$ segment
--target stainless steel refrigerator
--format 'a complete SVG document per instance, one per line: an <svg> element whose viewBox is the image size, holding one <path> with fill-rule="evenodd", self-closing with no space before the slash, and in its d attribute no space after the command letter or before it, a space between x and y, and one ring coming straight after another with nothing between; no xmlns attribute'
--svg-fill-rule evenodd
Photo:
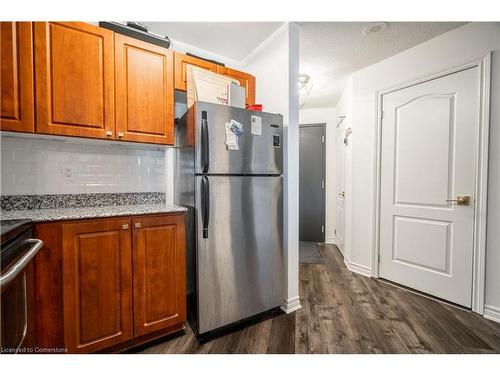
<svg viewBox="0 0 500 375"><path fill-rule="evenodd" d="M283 184L282 175L283 153L283 124L281 115L253 111L197 101L176 124L175 161L175 203L188 207L187 222L188 321L198 336L281 305L283 296L284 274L283 249ZM242 125L242 132L238 138L238 150L228 150L226 143L226 124L233 120Z"/></svg>

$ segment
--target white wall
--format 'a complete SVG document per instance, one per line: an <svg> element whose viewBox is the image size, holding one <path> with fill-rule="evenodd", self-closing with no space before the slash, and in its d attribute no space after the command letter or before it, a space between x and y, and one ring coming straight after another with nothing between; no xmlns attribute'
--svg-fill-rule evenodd
<svg viewBox="0 0 500 375"><path fill-rule="evenodd" d="M298 211L299 204L298 189L299 141L299 131L298 90L297 86L299 62L299 30L297 25L293 23L285 23L250 54L242 63L241 69L256 76L256 102L263 104L263 111L283 114L284 121L284 256L287 276L286 281L286 291L282 308L289 313L301 307L298 292Z"/></svg>
<svg viewBox="0 0 500 375"><path fill-rule="evenodd" d="M350 135L348 143L344 150L344 190L345 194L344 203L344 257L348 259L348 264L352 263L351 259L352 239L352 144L355 139L354 135ZM342 131L345 135L345 129L352 128L352 120L353 116L352 112L353 90L353 86L352 77L350 77L347 82L346 86L336 106L337 113L337 117L345 116L341 126L343 130Z"/></svg>
<svg viewBox="0 0 500 375"><path fill-rule="evenodd" d="M110 145L109 142L89 141L81 143L75 140L9 137L2 133L1 142L1 195L35 194L115 193L130 192L164 192L166 184L165 150L132 148L121 145Z"/></svg>
<svg viewBox="0 0 500 375"><path fill-rule="evenodd" d="M498 230L500 227L500 51L497 51L492 54L491 87L490 124L489 173L487 231L486 283L485 316L492 318L500 323L500 231Z"/></svg>
<svg viewBox="0 0 500 375"><path fill-rule="evenodd" d="M326 123L325 134L325 162L326 166L325 187L325 207L326 211L325 216L325 241L329 243L335 243L336 215L335 209L336 193L336 154L335 139L336 121L337 117L335 108L317 108L313 109L301 109L299 112L299 124Z"/></svg>
<svg viewBox="0 0 500 375"><path fill-rule="evenodd" d="M352 174L352 187L345 193L352 197L352 217L350 221L353 235L349 250L351 260L367 268L371 268L374 233L374 195L375 157L376 101L376 92L461 65L465 63L481 59L492 50L500 49L500 23L471 23L423 43L406 51L359 71L353 74L352 125L352 163L350 167ZM495 244L489 239L487 251L488 264L487 269L486 303L500 308L500 297L497 290L500 280L499 243L497 238ZM490 234L499 227L498 216L490 217L488 228ZM490 148L494 150L499 148L498 136L490 140ZM500 168L495 154L490 163L490 169ZM498 180L498 175L494 176L494 180ZM492 103L492 108L499 104ZM490 190L493 183L490 179Z"/></svg>

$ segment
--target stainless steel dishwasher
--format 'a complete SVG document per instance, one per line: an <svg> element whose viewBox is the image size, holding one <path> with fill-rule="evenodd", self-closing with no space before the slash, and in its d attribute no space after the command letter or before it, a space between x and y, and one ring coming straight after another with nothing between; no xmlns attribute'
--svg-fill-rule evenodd
<svg viewBox="0 0 500 375"><path fill-rule="evenodd" d="M1 220L1 234L0 283L1 302L0 309L1 332L0 337L0 351L4 354L16 354L25 345L28 332L32 332L34 323L33 314L34 304L34 294L31 289L33 280L28 275L30 264L36 254L43 246L43 241L32 238L32 224L26 220Z"/></svg>

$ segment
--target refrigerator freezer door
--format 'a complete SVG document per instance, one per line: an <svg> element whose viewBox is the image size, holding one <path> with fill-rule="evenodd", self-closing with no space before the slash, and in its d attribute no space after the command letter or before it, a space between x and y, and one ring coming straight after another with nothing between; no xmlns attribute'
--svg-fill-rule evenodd
<svg viewBox="0 0 500 375"><path fill-rule="evenodd" d="M201 334L281 305L283 294L284 271L282 237L283 239L282 177L216 176L197 176L195 180L197 216L197 232L198 333Z"/></svg>
<svg viewBox="0 0 500 375"><path fill-rule="evenodd" d="M195 137L195 173L222 174L282 174L283 136L282 115L259 112L238 108L202 102L198 102L189 110L195 112L185 114L194 123ZM243 132L238 138L238 150L229 151L225 143L226 139L225 122L229 123L232 119L243 125ZM252 134L251 115L258 116L262 119L262 127L261 134Z"/></svg>

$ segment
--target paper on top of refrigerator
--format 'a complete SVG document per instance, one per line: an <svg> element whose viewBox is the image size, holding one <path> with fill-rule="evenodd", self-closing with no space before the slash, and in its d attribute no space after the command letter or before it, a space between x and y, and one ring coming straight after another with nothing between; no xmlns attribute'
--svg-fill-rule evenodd
<svg viewBox="0 0 500 375"><path fill-rule="evenodd" d="M188 108L192 106L195 101L201 101L218 104L229 105L229 88L232 83L239 85L239 81L233 79L210 71L202 68L196 67L191 65L187 65L186 77L187 81L187 102Z"/></svg>

